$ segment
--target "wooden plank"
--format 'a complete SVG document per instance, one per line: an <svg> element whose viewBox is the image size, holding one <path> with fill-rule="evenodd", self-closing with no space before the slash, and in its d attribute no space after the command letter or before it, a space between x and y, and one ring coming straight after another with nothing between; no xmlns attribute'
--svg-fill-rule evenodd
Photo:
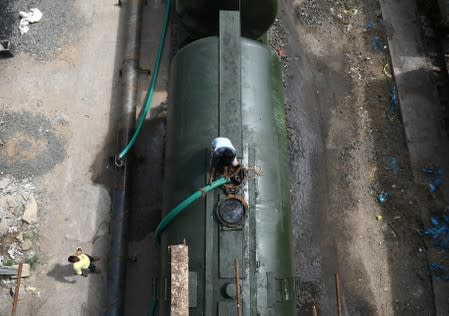
<svg viewBox="0 0 449 316"><path fill-rule="evenodd" d="M188 245L170 245L168 248L170 254L171 288L171 299L170 316L189 316L189 283L188 250Z"/></svg>

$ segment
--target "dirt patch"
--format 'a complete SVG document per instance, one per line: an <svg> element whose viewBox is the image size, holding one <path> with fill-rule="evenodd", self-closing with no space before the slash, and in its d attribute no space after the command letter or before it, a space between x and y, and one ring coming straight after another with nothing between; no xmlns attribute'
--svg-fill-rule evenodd
<svg viewBox="0 0 449 316"><path fill-rule="evenodd" d="M317 305L321 315L335 314L336 308L334 273L340 272L345 311L350 315L432 314L434 307L430 274L423 239L416 234L423 226L419 200L426 199L427 191L414 183L398 104L394 99L394 82L390 71L386 32L378 1L321 1L305 0L292 3L283 0L280 22L288 35L283 47L287 50L285 74L288 129L294 226L297 281L299 285L297 296L298 315L310 315L312 303ZM386 192L388 199L382 203L378 201L378 194Z"/></svg>
<svg viewBox="0 0 449 316"><path fill-rule="evenodd" d="M32 176L44 174L50 170L58 163L62 162L66 154L64 140L57 133L49 120L42 116L29 113L21 113L9 112L3 114L0 124L0 138L4 148L0 152L0 167L3 173L7 173L19 178L27 178Z"/></svg>
<svg viewBox="0 0 449 316"><path fill-rule="evenodd" d="M6 154L8 158L12 163L16 163L18 161L35 159L35 157L41 154L45 149L45 142L41 139L30 139L29 136L19 132L15 136L14 138L9 141L6 145Z"/></svg>

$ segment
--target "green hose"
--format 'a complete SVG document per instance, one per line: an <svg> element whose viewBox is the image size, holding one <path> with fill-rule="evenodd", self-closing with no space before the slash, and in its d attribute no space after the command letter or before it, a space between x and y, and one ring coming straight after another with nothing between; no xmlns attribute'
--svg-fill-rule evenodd
<svg viewBox="0 0 449 316"><path fill-rule="evenodd" d="M125 148L120 152L118 157L120 160L124 158L135 143L143 127L144 122L149 110L151 103L156 84L164 47L167 31L170 13L170 6L171 0L167 0L163 26L161 33L159 46L151 83L147 93L146 101L142 115L140 116L136 130L134 133L132 138Z"/></svg>
<svg viewBox="0 0 449 316"><path fill-rule="evenodd" d="M156 297L154 295L151 303L149 316L150 315L151 316L155 316L156 314L156 310L158 301Z"/></svg>
<svg viewBox="0 0 449 316"><path fill-rule="evenodd" d="M160 240L160 235L171 222L182 212L190 205L197 200L203 196L203 194L210 192L216 188L221 186L230 182L228 178L223 177L219 179L197 191L187 198L180 203L167 214L164 217L156 229L155 237L156 235L156 240Z"/></svg>

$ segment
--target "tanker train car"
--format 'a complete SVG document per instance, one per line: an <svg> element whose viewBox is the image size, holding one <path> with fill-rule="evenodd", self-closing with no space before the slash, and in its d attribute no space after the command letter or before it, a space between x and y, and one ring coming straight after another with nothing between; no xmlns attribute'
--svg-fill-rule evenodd
<svg viewBox="0 0 449 316"><path fill-rule="evenodd" d="M183 25L195 40L181 48L173 58L170 77L164 195L164 215L190 194L206 184L211 176L210 163L210 143L216 136L228 137L235 146L241 166L226 171L231 182L205 195L172 221L160 234L161 266L158 295L158 315L169 315L174 293L170 288L171 277L169 245L188 244L188 269L189 273L188 300L189 315L274 315L279 316L295 314L294 270L292 256L291 214L289 192L288 158L281 74L277 56L258 39L265 34L276 16L277 2L273 0L223 1L197 0L185 1L177 0L175 9Z"/></svg>

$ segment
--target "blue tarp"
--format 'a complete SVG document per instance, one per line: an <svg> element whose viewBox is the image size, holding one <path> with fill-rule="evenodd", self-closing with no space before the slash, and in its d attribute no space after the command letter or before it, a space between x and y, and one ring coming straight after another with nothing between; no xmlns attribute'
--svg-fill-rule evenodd
<svg viewBox="0 0 449 316"><path fill-rule="evenodd" d="M449 215L445 215L438 218L435 217L431 217L432 227L425 229L422 233L423 236L428 236L432 238L432 245L437 248L444 249L449 249Z"/></svg>

